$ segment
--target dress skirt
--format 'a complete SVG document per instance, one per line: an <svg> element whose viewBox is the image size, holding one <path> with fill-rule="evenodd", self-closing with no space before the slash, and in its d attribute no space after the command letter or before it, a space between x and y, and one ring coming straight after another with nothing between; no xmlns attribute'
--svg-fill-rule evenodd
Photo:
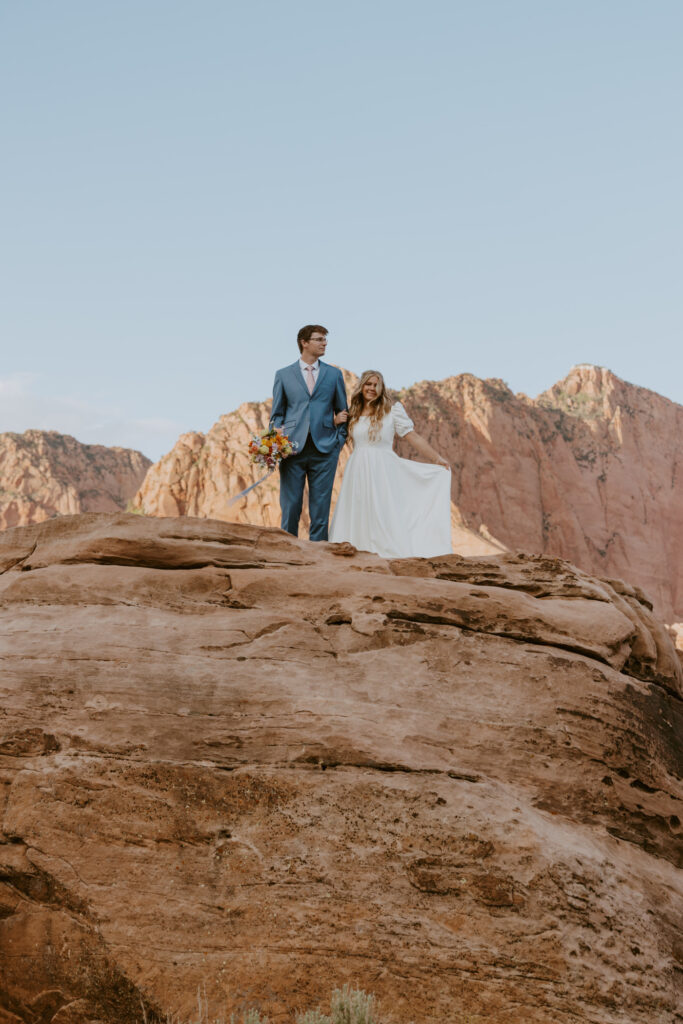
<svg viewBox="0 0 683 1024"><path fill-rule="evenodd" d="M414 557L431 557L452 552L450 508L451 472L443 467L415 462L400 458L388 446L367 444L354 450L345 469L341 491L334 513L330 534L330 541L348 541L360 550L370 551L389 558Z"/></svg>

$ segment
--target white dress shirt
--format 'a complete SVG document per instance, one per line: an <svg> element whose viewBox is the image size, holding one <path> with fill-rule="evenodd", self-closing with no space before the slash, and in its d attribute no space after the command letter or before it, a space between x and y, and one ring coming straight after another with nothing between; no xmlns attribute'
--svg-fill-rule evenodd
<svg viewBox="0 0 683 1024"><path fill-rule="evenodd" d="M309 372L307 368L310 364L305 363L304 361L300 359L299 363L304 381L308 390ZM314 387L317 382L319 370L319 360L316 360L314 364L312 364L313 373Z"/></svg>

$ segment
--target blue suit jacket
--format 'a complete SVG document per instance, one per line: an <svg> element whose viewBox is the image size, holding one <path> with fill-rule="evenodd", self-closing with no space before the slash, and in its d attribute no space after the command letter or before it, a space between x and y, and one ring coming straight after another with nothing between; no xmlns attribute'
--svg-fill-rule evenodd
<svg viewBox="0 0 683 1024"><path fill-rule="evenodd" d="M343 376L339 369L319 361L318 377L312 394L310 395L298 361L277 371L275 376L270 426L282 429L289 439L297 444L299 452L304 448L309 431L316 448L322 453L328 453L341 447L346 437L346 425L334 426L334 413L347 409L347 400Z"/></svg>

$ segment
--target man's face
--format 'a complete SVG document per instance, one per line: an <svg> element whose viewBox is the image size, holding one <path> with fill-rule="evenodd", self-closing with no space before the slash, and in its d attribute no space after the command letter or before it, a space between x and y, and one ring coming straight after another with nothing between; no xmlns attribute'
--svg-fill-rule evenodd
<svg viewBox="0 0 683 1024"><path fill-rule="evenodd" d="M325 354L327 342L327 336L320 332L313 332L308 342L304 341L302 344L302 356L307 356L312 357L314 361Z"/></svg>

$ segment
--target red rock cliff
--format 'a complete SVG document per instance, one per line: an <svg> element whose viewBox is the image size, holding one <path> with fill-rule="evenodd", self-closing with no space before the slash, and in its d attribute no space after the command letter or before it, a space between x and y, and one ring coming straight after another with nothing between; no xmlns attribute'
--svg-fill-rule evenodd
<svg viewBox="0 0 683 1024"><path fill-rule="evenodd" d="M450 452L454 463L453 499L466 524L476 530L484 526L508 548L561 556L592 573L626 579L645 589L658 611L668 622L683 617L683 408L657 394L622 381L606 369L579 365L563 380L535 400L511 393L504 383L463 375L437 383L419 383L402 394L418 426L438 448Z"/></svg>
<svg viewBox="0 0 683 1024"><path fill-rule="evenodd" d="M84 512L104 512L124 509L140 485L152 462L139 452L134 450L81 443L71 436L52 431L29 430L22 434L0 433L0 529L43 521L54 516Z"/></svg>
<svg viewBox="0 0 683 1024"><path fill-rule="evenodd" d="M608 370L582 365L536 400L512 393L503 382L462 375L435 383L421 382L399 394L422 434L452 459L454 549L464 554L485 554L506 548L548 554L568 559L587 571L628 580L644 588L667 621L683 619L683 472L682 461L683 408L652 392L624 382ZM257 478L244 452L251 432L267 426L269 402L247 404L220 419L208 435L184 434L170 453L150 469L135 501L149 515L195 515L265 525L279 524L277 475L255 490L239 505L227 510L227 500Z"/></svg>

